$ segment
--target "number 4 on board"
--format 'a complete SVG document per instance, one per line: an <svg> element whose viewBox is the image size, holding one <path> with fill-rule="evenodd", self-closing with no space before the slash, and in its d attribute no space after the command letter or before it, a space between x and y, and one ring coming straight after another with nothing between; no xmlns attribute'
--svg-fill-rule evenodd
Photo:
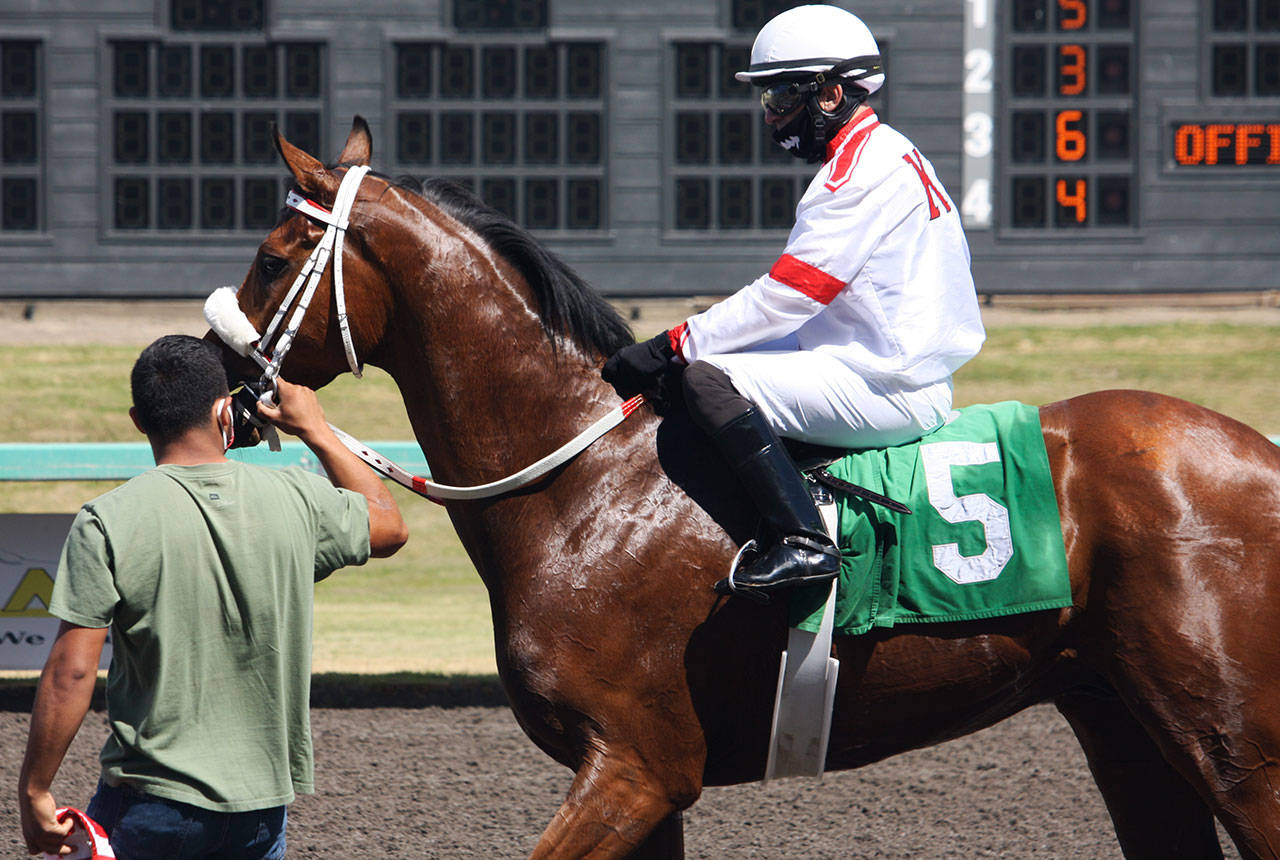
<svg viewBox="0 0 1280 860"><path fill-rule="evenodd" d="M1085 223L1087 216L1086 181L1082 178L1074 180L1074 186L1069 191L1069 179L1058 179L1056 183L1056 199L1058 204L1066 209L1074 209L1074 218L1077 223Z"/></svg>

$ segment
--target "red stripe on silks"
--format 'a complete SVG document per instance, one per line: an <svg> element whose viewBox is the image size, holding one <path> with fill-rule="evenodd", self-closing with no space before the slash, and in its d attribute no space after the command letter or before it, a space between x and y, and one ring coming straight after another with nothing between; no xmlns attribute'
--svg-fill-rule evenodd
<svg viewBox="0 0 1280 860"><path fill-rule="evenodd" d="M844 287L846 282L825 272L790 255L783 254L769 271L771 277L824 305L828 305Z"/></svg>
<svg viewBox="0 0 1280 860"><path fill-rule="evenodd" d="M829 178L823 186L829 190L835 191L848 182L872 131L880 125L878 121L856 131L847 143L839 151L829 171Z"/></svg>
<svg viewBox="0 0 1280 860"><path fill-rule="evenodd" d="M688 364L688 360L684 353L684 348L689 336L687 321L673 328L668 331L668 338L671 346L680 362L684 364Z"/></svg>

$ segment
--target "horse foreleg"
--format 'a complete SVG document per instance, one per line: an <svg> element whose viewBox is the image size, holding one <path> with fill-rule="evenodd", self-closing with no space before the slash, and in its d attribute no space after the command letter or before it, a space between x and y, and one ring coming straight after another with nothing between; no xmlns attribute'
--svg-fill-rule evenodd
<svg viewBox="0 0 1280 860"><path fill-rule="evenodd" d="M676 810L664 818L650 833L643 843L629 855L634 860L682 860L685 856L682 812Z"/></svg>
<svg viewBox="0 0 1280 860"><path fill-rule="evenodd" d="M681 811L688 803L676 804L666 786L640 762L599 750L578 769L567 797L544 832L532 854L531 858L605 858L640 857L658 860L681 860L684 856Z"/></svg>
<svg viewBox="0 0 1280 860"><path fill-rule="evenodd" d="M1119 698L1102 698L1085 694L1068 694L1054 702L1077 735L1112 819L1125 858L1217 860L1223 857L1211 812L1192 787L1165 759Z"/></svg>

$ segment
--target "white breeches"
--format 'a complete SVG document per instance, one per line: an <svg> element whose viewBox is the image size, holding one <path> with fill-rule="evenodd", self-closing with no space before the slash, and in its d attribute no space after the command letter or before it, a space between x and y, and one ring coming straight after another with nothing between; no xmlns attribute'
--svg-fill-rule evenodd
<svg viewBox="0 0 1280 860"><path fill-rule="evenodd" d="M699 357L722 370L742 395L753 402L779 435L825 445L849 448L881 448L914 441L944 423L951 410L953 391L950 379L911 390L892 389L864 379L836 358L821 352L764 350Z"/></svg>

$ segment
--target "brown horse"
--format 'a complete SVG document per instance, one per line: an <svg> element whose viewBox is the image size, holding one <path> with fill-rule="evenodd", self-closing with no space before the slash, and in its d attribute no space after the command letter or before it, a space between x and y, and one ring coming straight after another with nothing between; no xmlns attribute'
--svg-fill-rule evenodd
<svg viewBox="0 0 1280 860"><path fill-rule="evenodd" d="M1035 703L1053 701L1076 731L1128 857L1220 857L1213 816L1221 821L1245 857L1277 856L1280 841L1280 449L1241 423L1189 403L1150 393L1108 390L1045 406L1041 415L1061 516L1074 599L1072 608L964 624L920 626L835 639L840 674L826 767L845 770L981 729ZM586 452L532 486L491 500L448 502L448 512L491 597L498 670L519 723L535 744L576 773L570 792L535 849L534 857L683 856L680 812L695 802L704 786L759 780L764 772L779 654L786 636L785 610L712 593L754 517L711 451L677 411L663 419L644 408ZM345 248L345 288L355 351L394 377L435 479L460 486L494 481L538 459L618 403L598 372L605 355L632 339L618 315L524 233L468 198L433 182L420 191L370 173L357 192ZM262 332L324 226L291 210L264 240L239 292L239 307ZM328 275L283 366L285 377L317 388L347 370ZM301 195L329 207L348 167L369 164L372 138L359 118L334 169L278 138ZM258 370L227 351L228 371L247 378Z"/></svg>

